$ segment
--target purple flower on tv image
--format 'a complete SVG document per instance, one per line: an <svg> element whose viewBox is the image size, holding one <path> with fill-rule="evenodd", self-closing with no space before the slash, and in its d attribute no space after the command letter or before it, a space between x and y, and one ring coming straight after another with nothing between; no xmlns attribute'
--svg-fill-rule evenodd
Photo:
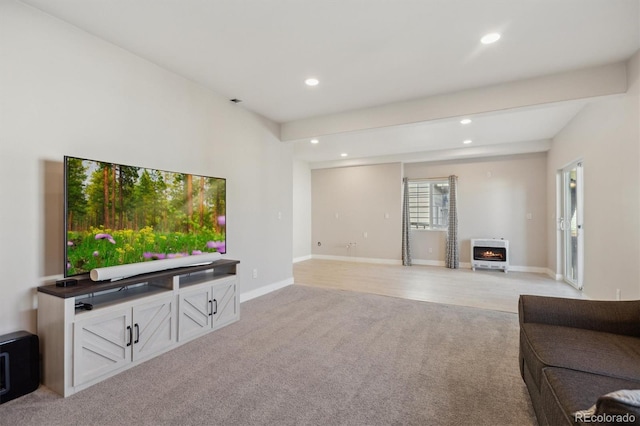
<svg viewBox="0 0 640 426"><path fill-rule="evenodd" d="M67 241L67 246L71 247L72 246L74 245L73 241Z"/></svg>
<svg viewBox="0 0 640 426"><path fill-rule="evenodd" d="M149 260L159 260L172 257L172 255L167 256L165 253L160 253L144 252L143 254L143 258Z"/></svg>
<svg viewBox="0 0 640 426"><path fill-rule="evenodd" d="M222 215L217 218L218 225L225 225L226 223L226 216Z"/></svg>
<svg viewBox="0 0 640 426"><path fill-rule="evenodd" d="M212 249L210 248L216 249L217 252L225 252L226 250L226 243L223 241L208 241L206 245L206 247Z"/></svg>
<svg viewBox="0 0 640 426"><path fill-rule="evenodd" d="M95 251L91 254L95 257L97 257L101 254L97 251Z"/></svg>
<svg viewBox="0 0 640 426"><path fill-rule="evenodd" d="M200 250L193 250L191 254L194 255L201 255L202 253L202 251Z"/></svg>
<svg viewBox="0 0 640 426"><path fill-rule="evenodd" d="M104 239L108 240L111 244L116 244L116 242L113 237L109 234L103 233L97 233L95 237L96 240L100 239Z"/></svg>

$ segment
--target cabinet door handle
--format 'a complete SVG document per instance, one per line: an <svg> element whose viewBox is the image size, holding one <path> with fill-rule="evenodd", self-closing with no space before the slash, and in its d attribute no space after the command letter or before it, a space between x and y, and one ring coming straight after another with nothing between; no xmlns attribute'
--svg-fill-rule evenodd
<svg viewBox="0 0 640 426"><path fill-rule="evenodd" d="M211 316L213 315L213 301L211 300L207 301L209 302L209 311L208 315Z"/></svg>
<svg viewBox="0 0 640 426"><path fill-rule="evenodd" d="M136 340L134 341L134 345L135 344L139 343L140 333L139 329L139 325L137 323L134 325L136 332Z"/></svg>
<svg viewBox="0 0 640 426"><path fill-rule="evenodd" d="M213 312L214 315L217 314L218 307L218 303L216 299L213 299L213 302L215 302L215 310Z"/></svg>
<svg viewBox="0 0 640 426"><path fill-rule="evenodd" d="M125 345L128 347L132 345L133 336L132 333L132 328L131 326L127 326L127 330L129 335L129 340L127 344Z"/></svg>

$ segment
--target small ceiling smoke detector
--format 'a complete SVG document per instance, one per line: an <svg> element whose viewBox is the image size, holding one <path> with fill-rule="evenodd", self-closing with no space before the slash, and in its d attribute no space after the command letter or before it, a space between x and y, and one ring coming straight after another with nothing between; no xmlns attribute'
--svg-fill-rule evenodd
<svg viewBox="0 0 640 426"><path fill-rule="evenodd" d="M341 155L340 153L341 157L346 157L349 155L346 153L341 153Z"/></svg>
<svg viewBox="0 0 640 426"><path fill-rule="evenodd" d="M237 104L243 102L241 99L233 98L234 99L230 99L230 101Z"/></svg>
<svg viewBox="0 0 640 426"><path fill-rule="evenodd" d="M471 123L472 121L471 119L467 118L460 120L460 122L461 124L466 125Z"/></svg>
<svg viewBox="0 0 640 426"><path fill-rule="evenodd" d="M305 80L305 84L309 86L316 86L319 84L319 80L315 78L309 78Z"/></svg>
<svg viewBox="0 0 640 426"><path fill-rule="evenodd" d="M319 142L319 140L317 139L311 139L310 142L312 144L318 144Z"/></svg>

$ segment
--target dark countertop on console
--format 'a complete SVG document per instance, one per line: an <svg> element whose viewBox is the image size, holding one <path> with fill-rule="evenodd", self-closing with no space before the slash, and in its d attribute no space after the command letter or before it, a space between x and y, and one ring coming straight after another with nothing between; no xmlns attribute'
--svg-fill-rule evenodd
<svg viewBox="0 0 640 426"><path fill-rule="evenodd" d="M206 270L213 269L228 269L240 263L238 260L220 259L209 264L176 268L151 273L138 275L114 281L105 281L99 282L93 281L87 278L78 280L76 285L65 287L59 287L54 284L37 287L38 292L42 292L54 296L62 298L70 298L96 292L154 280Z"/></svg>

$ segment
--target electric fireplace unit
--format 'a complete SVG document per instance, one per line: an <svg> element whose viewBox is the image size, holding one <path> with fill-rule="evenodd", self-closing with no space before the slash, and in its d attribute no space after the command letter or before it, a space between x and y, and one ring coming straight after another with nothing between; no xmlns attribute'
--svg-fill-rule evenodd
<svg viewBox="0 0 640 426"><path fill-rule="evenodd" d="M509 244L508 240L500 239L471 239L471 262L472 270L479 268L483 268L503 270L506 273L508 269L508 258Z"/></svg>

